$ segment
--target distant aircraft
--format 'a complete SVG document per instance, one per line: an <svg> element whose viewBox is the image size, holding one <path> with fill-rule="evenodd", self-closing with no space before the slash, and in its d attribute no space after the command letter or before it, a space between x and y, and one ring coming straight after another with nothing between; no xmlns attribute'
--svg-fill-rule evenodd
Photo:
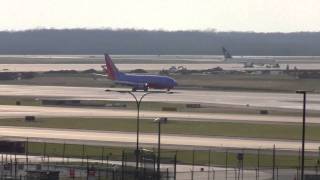
<svg viewBox="0 0 320 180"><path fill-rule="evenodd" d="M264 65L270 66L278 69L279 65L274 59L268 58L244 58L246 57L233 58L230 52L224 47L222 47L222 51L224 56L224 60L225 62L234 63L239 63L244 64L245 67L254 67L254 65L261 66L266 66Z"/></svg>
<svg viewBox="0 0 320 180"><path fill-rule="evenodd" d="M107 74L107 77L117 84L131 86L133 91L141 90L148 91L149 88L158 89L167 89L168 91L176 86L177 86L177 82L174 79L167 76L149 75L145 75L129 74L121 72L118 69L114 64L108 54L105 54L105 59L106 65L101 66L106 74Z"/></svg>

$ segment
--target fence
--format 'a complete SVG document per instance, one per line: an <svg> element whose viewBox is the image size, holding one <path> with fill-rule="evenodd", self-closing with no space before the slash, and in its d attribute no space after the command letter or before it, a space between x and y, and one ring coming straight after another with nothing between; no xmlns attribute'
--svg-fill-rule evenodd
<svg viewBox="0 0 320 180"><path fill-rule="evenodd" d="M6 153L0 154L1 161L0 168L2 177L8 176L18 178L24 178L29 170L54 171L59 171L61 179L74 178L83 178L94 177L100 179L134 179L137 177L140 179L157 179L157 154L156 149L141 150L139 161L139 169L135 168L136 155L134 149L119 147L108 147L65 144L56 144L41 142L25 142L25 151L21 154L21 145L19 151L15 151L11 149L11 153ZM300 166L301 159L299 150L291 149L278 149L275 147L272 149L235 149L218 147L213 149L175 150L161 150L161 179L168 179L190 180L197 179L217 179L227 180L232 179L237 180L248 179L256 180L271 179L275 180L298 179L301 167ZM309 150L306 154L305 164L306 174L317 175L320 171L318 150ZM70 176L70 172L74 174L74 176Z"/></svg>
<svg viewBox="0 0 320 180"><path fill-rule="evenodd" d="M243 171L236 168L230 168L226 170L224 169L213 169L209 171L199 171L181 172L177 172L176 177L180 180L199 180L197 179L206 180L298 180L300 177L300 168L283 168L285 169L276 168L274 172L273 169L267 168L259 169L261 170L255 169L247 169ZM320 180L320 175L319 171L314 168L316 167L305 167L305 177L312 176Z"/></svg>
<svg viewBox="0 0 320 180"><path fill-rule="evenodd" d="M0 165L1 175L1 180L9 177L16 179L26 179L28 172L32 171L45 172L59 172L60 179L113 179L111 180L135 179L135 172L134 168L125 166L124 168L121 166L103 166L96 164L92 164L88 167L74 164L53 164L31 163L27 165L23 163L18 163L14 164L8 164ZM169 171L164 170L161 175L161 179L166 180L172 180L176 179L181 180L195 180L199 179L206 180L257 180L290 180L299 179L300 175L300 168L291 168L283 169L277 168L274 170L270 168L256 169L246 169L242 170L237 168L230 168L226 169L211 167L209 171L205 170L201 171L196 170L192 171L192 170L185 172L178 172L174 174ZM139 178L145 180L157 179L156 173L148 172L148 170L141 168ZM320 175L319 171L314 167L306 167L306 175Z"/></svg>

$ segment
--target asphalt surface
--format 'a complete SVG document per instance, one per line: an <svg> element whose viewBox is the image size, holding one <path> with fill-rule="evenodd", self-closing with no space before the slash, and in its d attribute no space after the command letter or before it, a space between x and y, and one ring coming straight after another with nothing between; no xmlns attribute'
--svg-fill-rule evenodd
<svg viewBox="0 0 320 180"><path fill-rule="evenodd" d="M205 63L199 64L193 64L183 63L179 64L175 63L171 64L138 64L134 63L132 64L117 64L118 68L123 71L130 71L134 69L133 67L135 67L149 71L159 71L164 69L168 69L173 66L177 67L182 66L190 70L204 70L219 67L223 68L225 70L285 70L288 64L280 64L280 68L268 68L261 66L260 68L259 66L252 68L243 68L243 64L237 63L215 63L209 64ZM90 69L101 70L101 65L103 65L103 60L101 60L101 64L1 64L0 72L39 72L54 71L71 70L82 71ZM288 66L292 68L296 67L300 70L320 70L320 63L315 63L303 64L293 63Z"/></svg>
<svg viewBox="0 0 320 180"><path fill-rule="evenodd" d="M204 103L226 105L246 106L255 107L262 107L297 109L302 109L302 98L301 94L291 93L278 93L256 92L236 92L214 91L205 91L183 90L172 90L173 94L159 93L154 93L146 96L142 101L169 102L192 103ZM80 99L93 100L105 100L128 101L133 101L133 98L129 94L116 92L105 92L105 88L81 87L46 86L11 85L0 85L0 96L29 96L41 98L47 97L48 98ZM320 110L320 94L308 94L308 100L307 109L312 110ZM141 96L144 92L137 92L136 95ZM114 90L125 90L123 89L111 89Z"/></svg>
<svg viewBox="0 0 320 180"><path fill-rule="evenodd" d="M274 93L265 93L206 91L196 91L178 90L171 94L160 93L147 95L144 101L174 102L195 103L208 103L226 105L249 106L297 109L301 109L301 95L296 94ZM10 127L0 127L0 136L7 137L24 138L28 137L40 141L63 142L83 144L108 145L117 144L134 146L136 141L134 133L118 132L108 132L50 129ZM112 92L105 92L103 88L77 87L37 86L32 86L0 85L0 95L5 96L28 96L40 98L91 99L97 100L99 99L108 100L131 101L134 99L129 95L124 93ZM298 149L301 145L300 141L270 140L262 139L211 137L203 137L180 135L164 135L162 139L163 145L176 148L193 147L207 147L250 148L272 148L274 144L278 148ZM136 110L118 110L103 108L82 108L27 106L16 106L0 105L0 117L22 117L26 115L31 115L49 117L136 117ZM145 118L152 118L161 116L165 116L178 120L200 120L205 121L214 120L267 122L265 121L278 122L301 122L301 117L260 115L203 113L169 112L142 111L141 116ZM157 143L157 137L152 134L141 134L141 140L142 144L153 145ZM306 108L320 110L320 95L314 94L307 97L313 101ZM318 150L320 144L316 142L308 142L305 148ZM318 123L317 117L307 117L308 122ZM137 92L138 96L143 94L143 92Z"/></svg>

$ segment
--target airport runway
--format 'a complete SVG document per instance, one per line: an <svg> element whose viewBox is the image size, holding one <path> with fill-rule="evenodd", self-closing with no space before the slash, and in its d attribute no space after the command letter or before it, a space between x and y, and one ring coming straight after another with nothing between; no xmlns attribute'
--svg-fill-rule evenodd
<svg viewBox="0 0 320 180"><path fill-rule="evenodd" d="M280 64L280 68L268 68L264 67L244 68L243 64L237 63L233 63L213 62L210 64L206 63L193 64L183 63L179 64L175 63L158 64L139 64L135 63L123 64L117 64L118 68L123 71L130 71L136 69L143 69L147 71L159 71L164 69L168 70L169 68L173 66L177 67L182 66L190 70L205 70L213 68L220 67L226 70L236 70L240 71L247 70L284 70L287 68L287 64ZM102 71L101 65L103 65L105 61L101 60L101 64L1 64L0 72L39 72L54 71L71 70L82 71L90 69L94 69L98 71ZM295 67L300 70L320 70L320 63L311 63L303 64L293 63L288 65L292 69Z"/></svg>
<svg viewBox="0 0 320 180"><path fill-rule="evenodd" d="M79 117L86 118L84 117L103 118L130 118L133 120L135 120L137 114L137 110L116 109L108 108L86 108L64 107L52 107L34 106L30 106L0 105L0 118L23 118L28 115L32 116L41 117ZM167 117L171 120L180 121L195 121L218 122L227 122L268 123L301 123L301 116L287 116L265 115L238 114L222 113L203 113L181 112L150 111L146 111L142 110L140 113L140 118L153 119L157 117ZM319 117L307 117L307 123L320 123Z"/></svg>
<svg viewBox="0 0 320 180"><path fill-rule="evenodd" d="M259 107L280 108L285 108L298 110L302 110L302 95L294 93L277 93L255 92L239 92L215 91L181 90L173 90L173 94L160 93L156 94L151 94L145 97L143 101L166 102L193 103L202 103L226 105ZM17 85L0 85L0 96L31 96L37 98L51 97L55 98L68 99L97 100L131 101L134 99L129 94L114 92L105 92L105 88L81 87L48 86L39 86ZM312 110L320 110L320 94L308 94L307 101L307 109ZM136 92L138 96L143 94L143 92ZM112 89L116 91L121 89Z"/></svg>
<svg viewBox="0 0 320 180"><path fill-rule="evenodd" d="M262 70L271 69L266 67L244 68L242 63L235 63L243 58L254 59L273 59L280 64L280 68L275 69L286 69L288 63L291 69L295 67L299 69L309 70L320 69L320 57L314 56L315 57L292 56L288 57L282 56L234 56L234 62L225 62L223 56L211 55L136 55L110 55L120 69L126 71L133 70L133 67L137 66L141 69L159 71L163 69L168 69L172 66L177 66L175 67L183 66L191 70L201 70L214 68L219 66L226 70L252 70L250 69L258 70L258 69ZM41 72L45 71L76 70L81 71L91 69L101 70L101 65L104 64L104 58L102 54L97 55L0 55L1 71L6 72L24 72L28 71Z"/></svg>
<svg viewBox="0 0 320 180"><path fill-rule="evenodd" d="M74 144L108 145L118 143L128 146L128 145L135 146L136 138L135 133L120 132L102 131L69 130L65 129L30 128L18 127L8 127L2 126L0 129L0 135L3 138L22 138L26 139L28 137L30 141L63 142ZM287 141L259 139L239 138L209 137L188 136L186 135L181 136L175 135L162 135L162 146L178 148L185 147L204 148L217 147L238 148L259 149L257 148L266 149L272 149L274 145L279 149L292 149L298 150L301 145L301 141ZM151 134L141 133L140 140L141 143L147 145L157 145L157 135ZM317 151L320 144L319 142L306 142L306 149Z"/></svg>
<svg viewBox="0 0 320 180"><path fill-rule="evenodd" d="M83 70L94 69L100 71L102 70L101 65L104 65L104 60L101 60L101 64L1 64L0 72L40 72L53 71L70 70L85 71ZM172 64L117 64L118 68L123 71L130 71L136 69L143 69L147 71L159 71L164 69L168 69L173 66L180 67L178 66L183 66L190 70L203 70L212 68L216 68L217 66L222 67L226 70L238 70L243 69L243 64L182 64L178 64L174 63ZM314 65L309 67L315 67Z"/></svg>

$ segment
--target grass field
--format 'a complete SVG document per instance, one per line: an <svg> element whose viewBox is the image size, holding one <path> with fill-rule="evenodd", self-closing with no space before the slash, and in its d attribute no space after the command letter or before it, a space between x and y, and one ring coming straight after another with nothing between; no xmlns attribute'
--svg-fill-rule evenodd
<svg viewBox="0 0 320 180"><path fill-rule="evenodd" d="M0 104L3 105L17 105L17 101L18 103L19 101L20 105L29 106L40 106L41 104L41 102L35 98L33 97L28 97L24 96L26 97L16 96L18 97L12 96L0 96Z"/></svg>
<svg viewBox="0 0 320 180"><path fill-rule="evenodd" d="M238 74L224 74L202 75L197 75L181 75L173 76L181 87L192 88L218 90L223 90L254 91L269 91L278 92L276 91L285 92L292 92L297 89L303 89L320 90L320 84L316 83L319 79L297 79L294 77L286 75L260 75Z"/></svg>
<svg viewBox="0 0 320 180"><path fill-rule="evenodd" d="M267 153L264 151L260 151L259 156L257 152L249 152L243 151L233 152L222 150L184 150L176 150L172 149L170 150L166 149L161 151L162 163L171 163L174 158L175 154L177 154L177 162L180 164L192 164L192 162L197 165L211 165L224 167L228 162L228 167L237 167L238 163L237 156L238 152L244 153L244 167L257 167L259 158L259 165L261 168L266 167L272 167L273 161L272 150ZM107 147L91 146L77 145L63 144L41 143L29 143L28 145L28 150L29 154L34 155L57 157L65 157L65 162L69 157L83 158L85 163L85 158L101 160L114 160L121 161L122 157L122 153L125 153L128 161L135 161L134 149L130 148L116 147ZM299 155L288 155L278 154L276 150L275 162L275 166L280 168L289 167L299 167ZM305 162L306 166L316 166L317 164L318 157L306 156ZM156 152L155 148L150 150Z"/></svg>
<svg viewBox="0 0 320 180"><path fill-rule="evenodd" d="M299 124L255 124L243 123L221 122L191 122L171 121L162 126L163 133L172 134L200 135L207 136L217 136L240 137L264 138L273 139L284 139L297 140L301 138L301 128ZM84 118L38 118L36 122L26 122L21 119L0 119L0 126L15 126L34 127L57 128L81 129L94 130L119 131L130 132L136 132L136 119L120 119ZM320 125L311 124L307 125L306 139L311 140L320 140ZM141 119L140 124L140 128L141 132L155 133L157 129L157 124L152 122L152 120Z"/></svg>

